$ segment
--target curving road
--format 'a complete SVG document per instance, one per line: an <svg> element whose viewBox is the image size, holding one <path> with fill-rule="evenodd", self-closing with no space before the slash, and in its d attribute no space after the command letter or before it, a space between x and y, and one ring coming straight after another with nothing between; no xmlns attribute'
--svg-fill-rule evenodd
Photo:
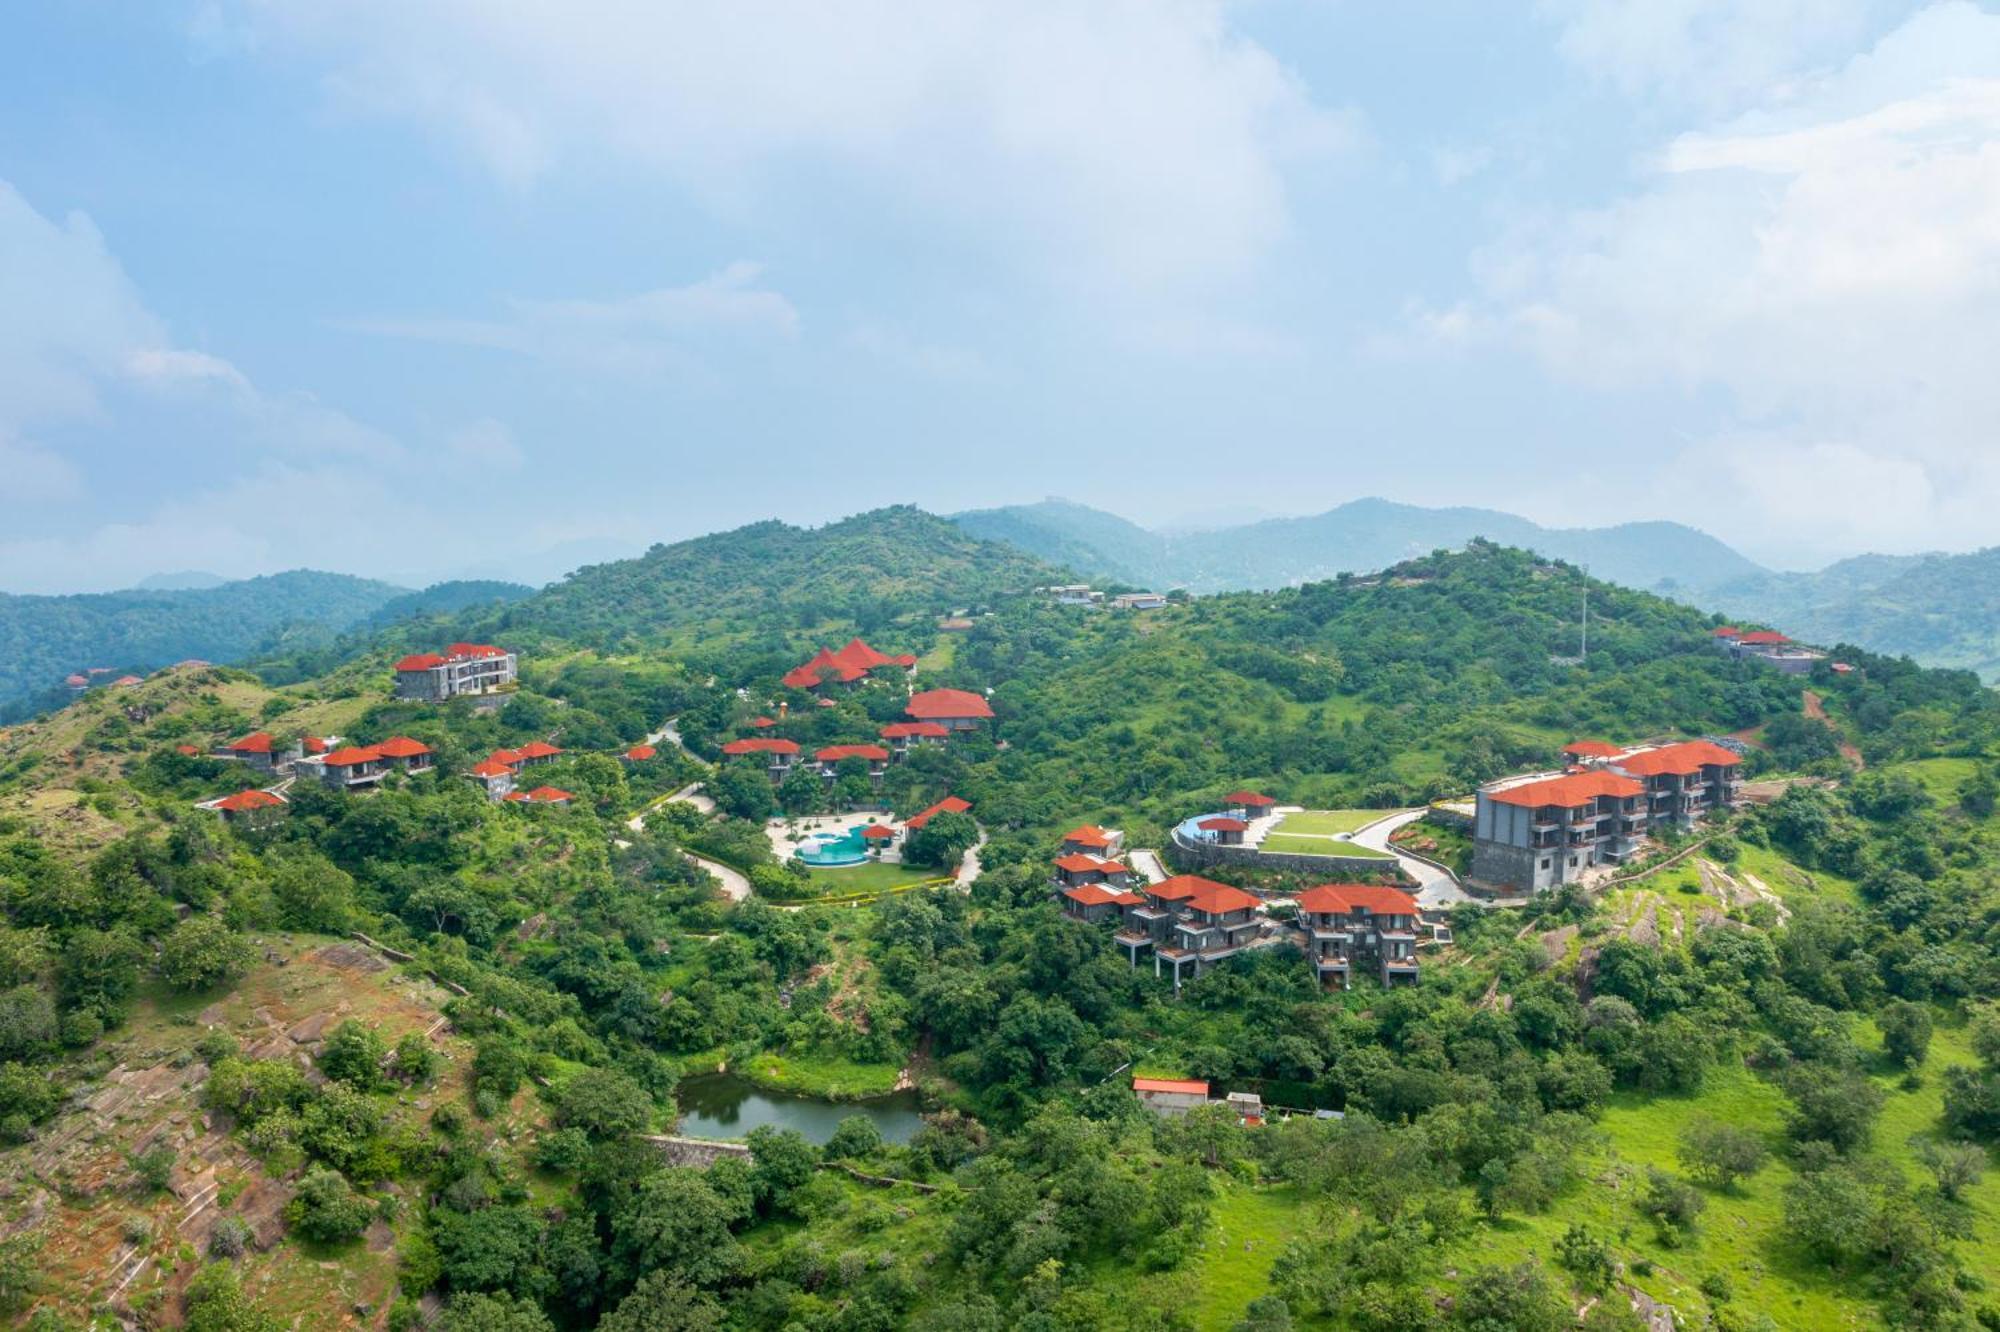
<svg viewBox="0 0 2000 1332"><path fill-rule="evenodd" d="M1365 826L1351 834L1350 839L1357 844L1381 851L1393 856L1401 867L1420 886L1415 896L1420 908L1445 908L1464 902L1481 902L1466 891L1451 872L1406 854L1390 843L1389 839L1393 833L1422 818L1427 811L1420 808L1395 813Z"/></svg>
<svg viewBox="0 0 2000 1332"><path fill-rule="evenodd" d="M717 880L724 895L737 902L749 899L752 889L747 877L733 868L683 850L682 854ZM677 801L689 803L706 813L713 810L713 801L697 792L696 786L692 784L652 804L628 820L628 827L634 831L642 831L649 814L661 805Z"/></svg>

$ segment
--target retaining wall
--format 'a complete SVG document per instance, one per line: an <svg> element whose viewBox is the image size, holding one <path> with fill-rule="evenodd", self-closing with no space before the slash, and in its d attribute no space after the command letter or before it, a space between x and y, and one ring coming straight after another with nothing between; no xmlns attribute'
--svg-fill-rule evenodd
<svg viewBox="0 0 2000 1332"><path fill-rule="evenodd" d="M1386 871L1401 875L1400 867L1392 856L1364 857L1264 851L1256 847L1218 845L1185 841L1176 827L1172 835L1175 863L1199 869L1218 864L1239 864L1307 875L1343 876L1377 874Z"/></svg>

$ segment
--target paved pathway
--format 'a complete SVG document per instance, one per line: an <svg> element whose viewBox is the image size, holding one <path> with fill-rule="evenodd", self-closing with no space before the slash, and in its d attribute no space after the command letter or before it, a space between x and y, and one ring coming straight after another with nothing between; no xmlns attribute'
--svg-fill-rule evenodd
<svg viewBox="0 0 2000 1332"><path fill-rule="evenodd" d="M961 890L969 890L982 871L980 852L987 840L983 829L981 828L977 842L965 853L955 877L955 886Z"/></svg>
<svg viewBox="0 0 2000 1332"><path fill-rule="evenodd" d="M725 896L739 902L750 898L752 889L747 877L733 868L683 850L683 854L717 880ZM660 805L676 801L691 803L705 812L713 811L713 802L706 797L695 792L695 786L691 785L654 803L628 820L628 827L635 831L642 831L650 813Z"/></svg>
<svg viewBox="0 0 2000 1332"><path fill-rule="evenodd" d="M1126 859L1148 884L1162 883L1169 876L1158 852L1151 849L1134 849L1127 854Z"/></svg>
<svg viewBox="0 0 2000 1332"><path fill-rule="evenodd" d="M1448 907L1463 902L1481 902L1466 891L1452 873L1402 852L1388 841L1390 836L1401 828L1422 818L1427 810L1420 808L1397 812L1351 833L1351 840L1356 844L1387 852L1420 885L1415 897L1420 907L1425 909Z"/></svg>

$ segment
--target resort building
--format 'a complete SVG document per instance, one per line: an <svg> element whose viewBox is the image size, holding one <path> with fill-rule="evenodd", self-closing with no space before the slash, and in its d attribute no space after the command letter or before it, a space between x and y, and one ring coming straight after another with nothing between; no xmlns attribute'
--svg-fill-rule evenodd
<svg viewBox="0 0 2000 1332"><path fill-rule="evenodd" d="M848 759L865 760L870 781L878 785L891 759L889 751L879 746L870 744L845 744L825 747L817 751L814 756L821 776L830 782L837 778L840 763Z"/></svg>
<svg viewBox="0 0 2000 1332"><path fill-rule="evenodd" d="M1384 986L1415 983L1419 971L1414 949L1419 907L1409 895L1397 889L1375 885L1329 884L1310 888L1297 897L1300 943L1323 985L1343 989L1349 986L1354 965L1370 966Z"/></svg>
<svg viewBox="0 0 2000 1332"><path fill-rule="evenodd" d="M972 807L970 802L954 795L948 795L941 800L907 820L904 826L905 834L922 829L935 816L942 813L969 813Z"/></svg>
<svg viewBox="0 0 2000 1332"><path fill-rule="evenodd" d="M1117 920L1125 908L1142 905L1145 899L1137 893L1099 882L1063 888L1058 895L1062 900L1064 913L1073 918L1093 924L1105 920Z"/></svg>
<svg viewBox="0 0 2000 1332"><path fill-rule="evenodd" d="M215 757L243 762L262 772L275 772L282 766L289 766L291 756L268 731L258 731L229 742L215 750Z"/></svg>
<svg viewBox="0 0 2000 1332"><path fill-rule="evenodd" d="M1748 659L1768 665L1786 674L1807 674L1827 654L1792 641L1785 634L1769 630L1742 631L1733 626L1722 626L1710 632L1719 647L1734 659Z"/></svg>
<svg viewBox="0 0 2000 1332"><path fill-rule="evenodd" d="M1104 593L1094 590L1089 584L1051 586L1040 590L1057 605L1074 606L1092 606L1101 603L1104 598Z"/></svg>
<svg viewBox="0 0 2000 1332"><path fill-rule="evenodd" d="M265 826L283 816L287 808L287 801L280 795L266 790L248 789L230 796L204 803L201 807L213 810L227 822L240 827L253 828Z"/></svg>
<svg viewBox="0 0 2000 1332"><path fill-rule="evenodd" d="M935 721L906 721L884 725L879 732L880 738L889 743L895 759L900 760L914 747L944 743L950 735L949 729Z"/></svg>
<svg viewBox="0 0 2000 1332"><path fill-rule="evenodd" d="M1532 774L1491 783L1478 791L1473 824L1474 852L1472 878L1497 886L1537 892L1576 880L1596 866L1619 864L1638 851L1653 829L1670 824L1684 828L1740 802L1739 755L1711 741L1699 740L1601 753L1575 751L1584 746L1598 748L1602 742L1580 742L1567 751L1572 767L1563 773Z"/></svg>
<svg viewBox="0 0 2000 1332"><path fill-rule="evenodd" d="M516 774L515 768L494 758L489 758L475 765L468 774L471 779L481 784L490 800L501 800L513 793Z"/></svg>
<svg viewBox="0 0 2000 1332"><path fill-rule="evenodd" d="M1239 790L1224 796L1222 804L1240 818L1251 820L1272 815L1278 802L1272 797L1251 790Z"/></svg>
<svg viewBox="0 0 2000 1332"><path fill-rule="evenodd" d="M430 770L435 764L433 752L429 746L405 736L394 736L372 747L377 754L392 766L412 774Z"/></svg>
<svg viewBox="0 0 2000 1332"><path fill-rule="evenodd" d="M572 793L552 786L545 785L526 792L512 792L504 797L506 802L568 807L575 798Z"/></svg>
<svg viewBox="0 0 2000 1332"><path fill-rule="evenodd" d="M418 701L441 702L461 696L489 694L513 685L517 677L517 658L512 652L487 644L453 643L442 653L412 654L395 663L395 698Z"/></svg>
<svg viewBox="0 0 2000 1332"><path fill-rule="evenodd" d="M781 679L787 688L814 690L830 686L857 683L877 671L897 669L907 672L915 667L917 659L914 655L886 655L856 637L838 651L823 648L808 661L788 672Z"/></svg>
<svg viewBox="0 0 2000 1332"><path fill-rule="evenodd" d="M767 774L773 783L782 782L797 760L801 746L795 741L772 737L755 737L729 741L720 748L724 758L760 757L766 768Z"/></svg>
<svg viewBox="0 0 2000 1332"><path fill-rule="evenodd" d="M934 689L913 694L905 709L906 715L915 721L936 723L951 731L975 729L981 722L991 720L994 714L987 700L979 694L968 691L952 689Z"/></svg>
<svg viewBox="0 0 2000 1332"><path fill-rule="evenodd" d="M1132 1084L1134 1093L1142 1106L1153 1113L1165 1117L1179 1117L1207 1103L1209 1096L1209 1083L1201 1080L1184 1080L1135 1077Z"/></svg>
<svg viewBox="0 0 2000 1332"><path fill-rule="evenodd" d="M1126 886L1132 878L1132 870L1121 861L1101 858L1081 852L1070 852L1057 857L1054 862L1056 880L1059 885L1070 888L1099 884L1109 884L1119 887Z"/></svg>
<svg viewBox="0 0 2000 1332"><path fill-rule="evenodd" d="M1064 834L1060 850L1065 854L1080 853L1096 856L1115 857L1120 853L1124 840L1122 832L1114 829L1108 829L1095 825L1083 825Z"/></svg>
<svg viewBox="0 0 2000 1332"><path fill-rule="evenodd" d="M1168 604L1166 596L1153 592L1122 593L1113 597L1110 603L1113 610L1145 610L1161 608Z"/></svg>
<svg viewBox="0 0 2000 1332"><path fill-rule="evenodd" d="M651 760L657 757L658 751L654 746L642 743L631 747L620 756L622 761L628 764L635 764Z"/></svg>
<svg viewBox="0 0 2000 1332"><path fill-rule="evenodd" d="M390 762L372 747L347 747L300 761L296 768L300 775L315 777L327 785L342 790L352 790L360 787L377 785L391 768Z"/></svg>
<svg viewBox="0 0 2000 1332"><path fill-rule="evenodd" d="M1156 975L1162 974L1162 963L1171 964L1176 990L1185 977L1196 978L1212 965L1242 951L1263 931L1266 921L1259 912L1260 900L1245 891L1192 875L1180 875L1140 889L1144 902L1123 909L1123 928L1114 936L1134 966L1140 950L1152 949Z"/></svg>
<svg viewBox="0 0 2000 1332"><path fill-rule="evenodd" d="M1215 845L1242 845L1249 825L1245 819L1228 815L1218 815L1202 819L1196 825L1199 831L1206 835Z"/></svg>

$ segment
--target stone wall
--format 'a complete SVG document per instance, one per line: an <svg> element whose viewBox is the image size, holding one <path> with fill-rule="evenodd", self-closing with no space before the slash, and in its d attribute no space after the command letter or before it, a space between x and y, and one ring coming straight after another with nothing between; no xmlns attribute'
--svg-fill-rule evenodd
<svg viewBox="0 0 2000 1332"><path fill-rule="evenodd" d="M659 1135L645 1135L644 1140L652 1144L671 1166L704 1168L725 1157L750 1158L750 1148L746 1143Z"/></svg>

